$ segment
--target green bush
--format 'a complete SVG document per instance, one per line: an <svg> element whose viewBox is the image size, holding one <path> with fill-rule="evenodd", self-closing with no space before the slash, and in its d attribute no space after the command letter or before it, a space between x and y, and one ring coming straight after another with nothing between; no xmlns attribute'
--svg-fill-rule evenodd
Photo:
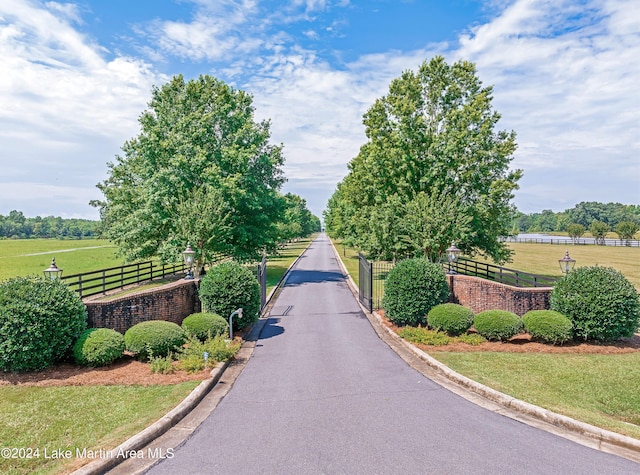
<svg viewBox="0 0 640 475"><path fill-rule="evenodd" d="M165 357L171 352L175 351L184 344L186 337L184 330L178 325L172 322L157 320L140 322L127 330L124 336L125 345L127 350L135 354L138 359L143 360L148 360L155 357Z"/></svg>
<svg viewBox="0 0 640 475"><path fill-rule="evenodd" d="M478 346L488 341L484 337L476 333L467 333L454 338L454 342L458 342L463 343L474 346Z"/></svg>
<svg viewBox="0 0 640 475"><path fill-rule="evenodd" d="M240 348L240 342L236 341L231 342L220 335L212 338L208 338L203 342L194 337L190 338L185 346L180 351L178 357L180 369L190 373L199 371L205 368L212 368L219 362L227 361L236 355ZM206 352L208 359L203 358Z"/></svg>
<svg viewBox="0 0 640 475"><path fill-rule="evenodd" d="M412 343L434 346L443 346L447 345L451 342L451 338L443 332L432 330L420 326L416 327L406 326L398 330L398 335L402 338Z"/></svg>
<svg viewBox="0 0 640 475"><path fill-rule="evenodd" d="M435 330L443 331L452 336L457 336L463 334L472 326L474 318L474 312L470 309L461 305L452 303L446 303L435 306L431 309L427 316L427 322L429 327Z"/></svg>
<svg viewBox="0 0 640 475"><path fill-rule="evenodd" d="M125 349L124 336L113 329L101 328L91 328L83 332L73 346L73 352L74 360L79 364L95 367L108 365L122 356Z"/></svg>
<svg viewBox="0 0 640 475"><path fill-rule="evenodd" d="M42 277L17 277L0 283L0 370L16 372L40 370L67 356L74 342L86 327L86 309L79 296L59 280L46 279Z"/></svg>
<svg viewBox="0 0 640 475"><path fill-rule="evenodd" d="M634 286L618 271L612 268L595 266L596 267L581 267L571 272L557 282L551 294L551 309L560 312L569 318L573 325L575 339L606 341L633 336L640 323L640 301L638 293Z"/></svg>
<svg viewBox="0 0 640 475"><path fill-rule="evenodd" d="M183 320L182 327L187 334L194 336L201 341L220 335L228 336L229 332L229 326L226 319L214 313L209 313L203 312L190 315Z"/></svg>
<svg viewBox="0 0 640 475"><path fill-rule="evenodd" d="M497 341L505 341L521 332L523 328L523 321L519 316L512 312L501 310L488 310L479 313L475 316L473 326L477 332L488 340Z"/></svg>
<svg viewBox="0 0 640 475"><path fill-rule="evenodd" d="M382 302L387 318L399 326L408 325L414 326L426 323L426 317L429 311L435 306L446 301L449 296L449 289L445 272L439 264L432 263L424 258L402 260L390 271L385 282L385 288Z"/></svg>
<svg viewBox="0 0 640 475"><path fill-rule="evenodd" d="M231 261L214 266L200 281L199 296L205 311L218 314L227 319L238 308L243 308L243 318L233 318L234 329L244 328L257 320L260 309L260 287L256 278L250 270L236 262Z"/></svg>
<svg viewBox="0 0 640 475"><path fill-rule="evenodd" d="M152 373L157 374L171 374L174 372L174 368L172 355L168 355L164 357L154 357L150 358L150 368Z"/></svg>
<svg viewBox="0 0 640 475"><path fill-rule="evenodd" d="M547 343L556 344L561 344L570 340L573 338L573 326L570 320L565 316L558 312L551 310L533 310L526 313L522 318L525 330L534 338Z"/></svg>

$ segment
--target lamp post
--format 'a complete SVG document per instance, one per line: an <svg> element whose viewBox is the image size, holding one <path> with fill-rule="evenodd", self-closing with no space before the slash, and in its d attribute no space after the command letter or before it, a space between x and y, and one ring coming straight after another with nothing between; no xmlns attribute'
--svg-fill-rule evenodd
<svg viewBox="0 0 640 475"><path fill-rule="evenodd" d="M192 268L194 261L195 253L188 242L186 249L182 253L184 262L187 267L187 273L184 280L192 280L194 277L192 272Z"/></svg>
<svg viewBox="0 0 640 475"><path fill-rule="evenodd" d="M461 252L461 250L456 247L454 242L453 240L450 247L446 249L448 264L449 262L449 272L447 273L454 274L455 272L452 268L452 263L456 263Z"/></svg>
<svg viewBox="0 0 640 475"><path fill-rule="evenodd" d="M52 281L60 278L62 274L62 270L57 267L55 262L55 258L52 258L52 261L50 267L44 270L44 276L50 278Z"/></svg>
<svg viewBox="0 0 640 475"><path fill-rule="evenodd" d="M561 270L563 274L568 274L574 268L576 261L577 260L570 258L569 254L568 250L567 250L564 257L558 260Z"/></svg>

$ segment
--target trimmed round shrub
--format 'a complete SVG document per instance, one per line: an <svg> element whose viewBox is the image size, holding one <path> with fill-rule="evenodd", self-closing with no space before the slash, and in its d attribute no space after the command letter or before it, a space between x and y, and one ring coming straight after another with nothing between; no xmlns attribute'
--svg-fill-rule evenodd
<svg viewBox="0 0 640 475"><path fill-rule="evenodd" d="M546 343L557 344L561 344L570 340L573 338L573 326L571 322L567 317L560 313L552 310L533 310L526 313L522 318L525 330L535 339L540 340Z"/></svg>
<svg viewBox="0 0 640 475"><path fill-rule="evenodd" d="M112 329L104 328L91 328L83 332L73 346L73 356L76 363L95 367L108 365L122 357L125 347L124 336L120 333Z"/></svg>
<svg viewBox="0 0 640 475"><path fill-rule="evenodd" d="M44 369L62 358L67 356L74 342L86 327L86 309L79 296L60 280L53 280L40 277L16 277L0 283L0 369L5 371L20 372Z"/></svg>
<svg viewBox="0 0 640 475"><path fill-rule="evenodd" d="M571 272L557 282L550 296L551 309L560 312L569 318L573 325L575 339L588 340L606 341L633 336L640 323L640 301L638 293L634 286L625 278L623 274L612 268L595 266L593 267L581 267Z"/></svg>
<svg viewBox="0 0 640 475"><path fill-rule="evenodd" d="M387 318L399 326L409 325L413 326L426 323L426 317L429 311L435 306L446 301L449 296L449 289L445 272L439 264L433 263L424 258L402 260L390 271L385 282L385 288L382 303Z"/></svg>
<svg viewBox="0 0 640 475"><path fill-rule="evenodd" d="M474 317L474 312L470 309L461 305L452 303L445 303L436 306L431 309L427 316L427 323L429 327L435 330L443 331L452 336L457 336L463 334L470 328L473 323Z"/></svg>
<svg viewBox="0 0 640 475"><path fill-rule="evenodd" d="M152 320L139 323L133 326L126 331L124 336L125 346L127 350L135 354L138 359L142 360L146 360L157 357L164 357L181 347L184 343L186 339L185 331L176 323L159 320Z"/></svg>
<svg viewBox="0 0 640 475"><path fill-rule="evenodd" d="M190 315L183 320L182 327L188 335L192 335L201 341L205 341L209 337L213 338L220 335L229 335L229 326L227 320L219 315L212 313L201 312Z"/></svg>
<svg viewBox="0 0 640 475"><path fill-rule="evenodd" d="M233 322L234 329L241 329L251 324L257 320L260 309L260 286L254 274L247 268L234 261L230 261L214 266L202 279L200 283L199 296L205 312L215 313L228 319L232 312L239 308L243 308L243 318L234 317Z"/></svg>
<svg viewBox="0 0 640 475"><path fill-rule="evenodd" d="M475 317L473 325L477 332L488 340L497 341L505 341L521 332L523 328L523 321L517 314L503 310L489 310L478 313Z"/></svg>

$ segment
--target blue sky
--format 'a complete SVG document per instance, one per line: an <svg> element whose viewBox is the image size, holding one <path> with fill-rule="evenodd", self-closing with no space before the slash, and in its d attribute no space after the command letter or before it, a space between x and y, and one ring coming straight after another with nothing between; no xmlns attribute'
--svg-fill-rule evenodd
<svg viewBox="0 0 640 475"><path fill-rule="evenodd" d="M462 58L476 63L480 80L494 87L494 108L503 115L498 128L516 131L518 147L512 167L525 169L514 202L522 212L561 211L583 201L640 203L640 8L636 0L212 0L77 0L66 2L26 0L3 0L0 9L0 215L17 208L28 216L99 217L88 201L102 198L95 185L107 177L107 162L112 161L126 140L139 134L138 117L148 103L152 86L165 84L175 73L190 79L206 73L253 94L257 120L268 118L272 120L272 142L284 144L286 184L283 191L300 194L319 217L336 185L347 173L347 165L365 141L362 114L385 93L392 79L440 53L451 63Z"/></svg>

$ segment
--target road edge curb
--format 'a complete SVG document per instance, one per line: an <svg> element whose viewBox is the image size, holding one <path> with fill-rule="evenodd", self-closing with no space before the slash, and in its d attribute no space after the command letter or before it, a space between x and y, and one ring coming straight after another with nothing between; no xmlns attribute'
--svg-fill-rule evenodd
<svg viewBox="0 0 640 475"><path fill-rule="evenodd" d="M116 456L102 458L84 465L71 473L71 475L100 475L114 468L128 459L128 457L117 457L119 453L128 454L138 451L168 431L177 424L199 404L218 382L229 365L231 360L217 364L212 370L209 377L201 382L183 401L157 421L125 441L113 449L105 452ZM257 340L267 320L264 316L269 314L271 300L275 298L277 292L286 283L286 279L291 270L315 241L314 238L290 265L269 294L266 300L265 306L258 321L253 324L244 341L250 349L247 360L251 357L254 346L250 343Z"/></svg>
<svg viewBox="0 0 640 475"><path fill-rule="evenodd" d="M204 380L190 392L188 396L179 404L161 418L140 432L131 437L113 449L105 452L109 454L115 454L89 463L72 472L72 475L96 475L101 474L115 467L128 459L117 454L128 454L138 451L149 443L165 433L187 415L206 395L218 381L230 363L229 360L217 364L212 370L209 378Z"/></svg>
<svg viewBox="0 0 640 475"><path fill-rule="evenodd" d="M614 452L618 455L640 463L640 440L597 427L554 412L526 402L500 392L464 376L458 373L400 337L383 323L381 315L377 311L369 312L358 300L358 287L346 268L332 240L330 240L335 255L349 287L356 300L371 323L379 327L391 338L424 362L431 368L451 382L503 407L534 418L595 442L599 451L613 452L610 447L623 449L631 453L622 454Z"/></svg>

